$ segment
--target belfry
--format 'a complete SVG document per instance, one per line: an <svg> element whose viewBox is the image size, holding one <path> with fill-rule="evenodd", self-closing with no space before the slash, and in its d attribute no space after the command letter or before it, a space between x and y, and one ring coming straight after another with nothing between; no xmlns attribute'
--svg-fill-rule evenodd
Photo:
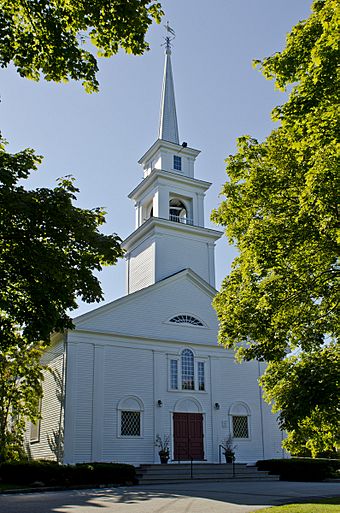
<svg viewBox="0 0 340 513"><path fill-rule="evenodd" d="M160 113L159 135L157 140L139 160L143 170L144 179L128 196L135 202L136 216L136 230L123 242L123 247L126 251L127 267L127 294L148 286L184 269L191 269L214 287L215 281L214 249L216 240L220 238L221 232L204 227L204 197L211 183L195 178L195 161L200 151L189 147L185 141L180 145L175 100L175 96L171 60L171 41L168 35L165 45L165 60Z"/></svg>

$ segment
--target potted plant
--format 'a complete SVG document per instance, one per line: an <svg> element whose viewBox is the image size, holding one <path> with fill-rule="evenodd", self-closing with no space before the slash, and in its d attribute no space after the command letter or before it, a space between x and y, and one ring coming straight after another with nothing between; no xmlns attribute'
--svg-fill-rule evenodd
<svg viewBox="0 0 340 513"><path fill-rule="evenodd" d="M237 446L233 444L233 439L231 435L229 433L229 436L224 440L223 441L221 445L222 445L224 454L225 455L226 463L232 463L235 459L235 450Z"/></svg>
<svg viewBox="0 0 340 513"><path fill-rule="evenodd" d="M158 434L157 433L156 438L155 445L160 448L159 452L160 460L161 460L161 464L167 464L170 456L170 437L169 435L165 435L162 437Z"/></svg>

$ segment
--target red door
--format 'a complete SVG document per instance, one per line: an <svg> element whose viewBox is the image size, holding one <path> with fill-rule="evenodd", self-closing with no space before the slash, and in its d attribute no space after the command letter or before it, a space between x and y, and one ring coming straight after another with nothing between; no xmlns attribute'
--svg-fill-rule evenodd
<svg viewBox="0 0 340 513"><path fill-rule="evenodd" d="M173 413L174 425L174 460L190 460L191 458L194 460L204 460L203 441L203 415L198 413Z"/></svg>

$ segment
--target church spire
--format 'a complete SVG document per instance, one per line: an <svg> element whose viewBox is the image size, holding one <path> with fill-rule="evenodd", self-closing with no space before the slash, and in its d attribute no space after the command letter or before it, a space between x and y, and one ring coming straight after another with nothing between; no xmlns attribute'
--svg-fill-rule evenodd
<svg viewBox="0 0 340 513"><path fill-rule="evenodd" d="M159 138L160 139L179 144L179 137L176 110L174 88L171 61L171 43L172 39L170 35L174 36L175 33L167 21L166 29L168 34L165 39L165 61L163 81L160 113Z"/></svg>

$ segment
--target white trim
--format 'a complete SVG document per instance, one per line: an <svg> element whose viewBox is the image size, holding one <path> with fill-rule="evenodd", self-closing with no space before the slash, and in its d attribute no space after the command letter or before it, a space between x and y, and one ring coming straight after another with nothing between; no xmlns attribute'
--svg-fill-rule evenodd
<svg viewBox="0 0 340 513"><path fill-rule="evenodd" d="M117 407L117 438L128 439L132 439L132 440L144 438L144 405L142 400L138 397L134 395L129 395L124 397L118 402ZM133 436L131 435L121 435L121 415L122 411L135 412L140 413L140 435ZM138 409L130 406L124 406L124 403L131 399L138 403Z"/></svg>

